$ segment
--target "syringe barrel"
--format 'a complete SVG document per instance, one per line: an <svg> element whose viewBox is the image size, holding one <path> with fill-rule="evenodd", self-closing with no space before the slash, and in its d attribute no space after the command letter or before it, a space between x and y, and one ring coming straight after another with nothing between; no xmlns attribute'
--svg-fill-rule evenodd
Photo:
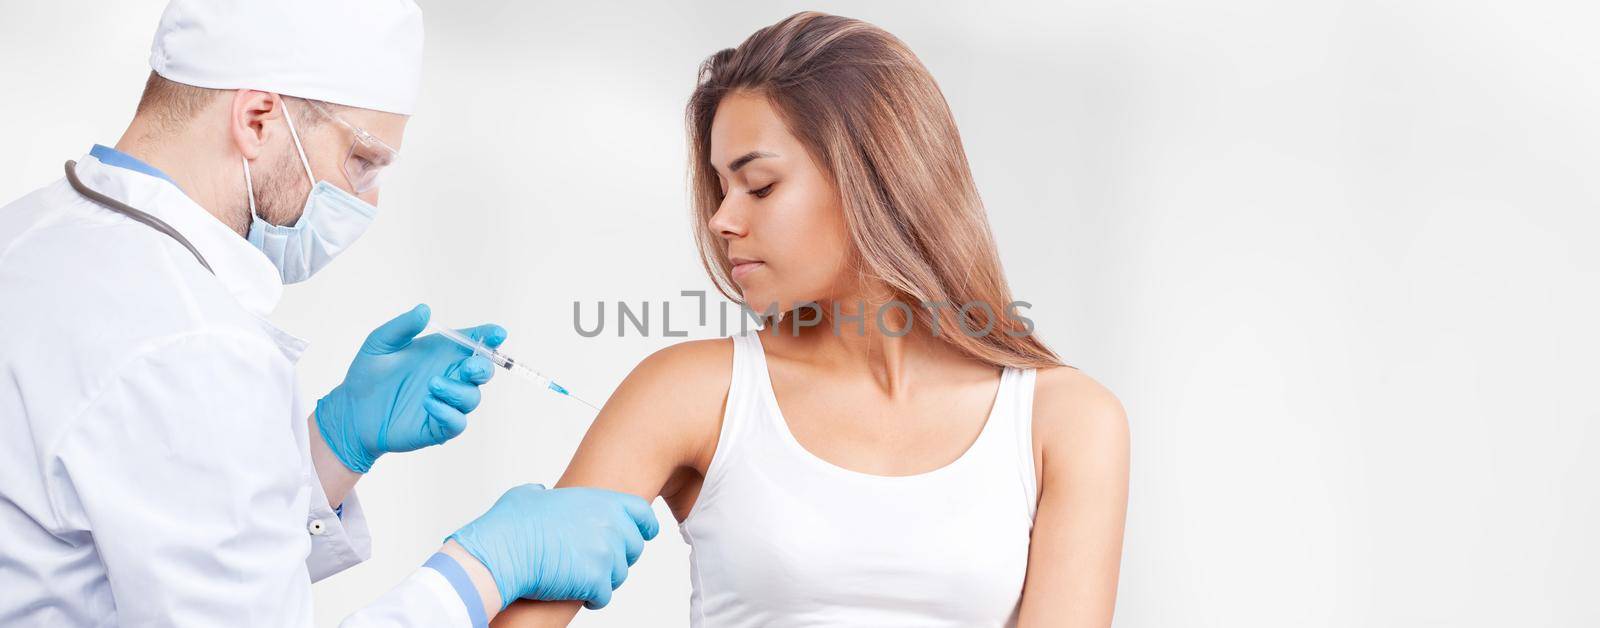
<svg viewBox="0 0 1600 628"><path fill-rule="evenodd" d="M513 360L496 350L470 337L455 330L440 326L430 326L435 332L465 348L471 350L477 355L482 355L498 366L510 370L512 369Z"/></svg>
<svg viewBox="0 0 1600 628"><path fill-rule="evenodd" d="M428 328L454 342L473 351L476 355L482 355L501 368L533 383L540 387L571 397L571 393L564 388L556 384L549 378L527 366L518 363L511 357L455 330L430 324ZM585 401L577 399L593 408L594 406Z"/></svg>
<svg viewBox="0 0 1600 628"><path fill-rule="evenodd" d="M506 358L506 362L502 366L509 371L533 382L540 387L546 387L550 383L549 379L536 371L509 358Z"/></svg>

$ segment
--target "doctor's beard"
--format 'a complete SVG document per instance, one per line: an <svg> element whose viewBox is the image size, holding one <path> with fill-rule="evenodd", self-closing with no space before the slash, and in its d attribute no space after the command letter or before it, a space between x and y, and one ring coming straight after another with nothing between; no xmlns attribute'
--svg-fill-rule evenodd
<svg viewBox="0 0 1600 628"><path fill-rule="evenodd" d="M256 212L267 222L282 226L292 226L300 217L312 184L305 181L305 174L297 159L292 153L284 152L267 164L259 162L252 163L250 168L255 194ZM247 200L241 210L233 214L242 222L229 226L242 233L247 233L251 222L251 215Z"/></svg>

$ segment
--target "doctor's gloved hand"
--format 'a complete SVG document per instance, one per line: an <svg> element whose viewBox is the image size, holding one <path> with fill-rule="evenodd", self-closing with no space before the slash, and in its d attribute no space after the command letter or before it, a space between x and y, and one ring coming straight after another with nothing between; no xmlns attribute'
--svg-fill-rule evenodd
<svg viewBox="0 0 1600 628"><path fill-rule="evenodd" d="M346 467L357 473L366 473L381 454L414 450L444 442L460 434L466 427L466 414L476 408L480 400L479 386L492 379L494 366L486 357L476 355L443 337L432 334L418 338L428 322L431 310L425 305L420 305L380 326L368 336L350 366L344 381L316 403L315 423L329 447ZM504 328L490 324L460 331L494 348L507 338Z"/></svg>
<svg viewBox="0 0 1600 628"><path fill-rule="evenodd" d="M645 541L655 538L660 526L648 502L638 496L601 489L583 488L545 489L542 485L530 484L513 488L502 496L489 511L449 537L484 564L493 577L500 593L502 608L519 598L542 600L582 600L589 609L600 609L610 602L613 590L626 580L628 569L641 555Z"/></svg>

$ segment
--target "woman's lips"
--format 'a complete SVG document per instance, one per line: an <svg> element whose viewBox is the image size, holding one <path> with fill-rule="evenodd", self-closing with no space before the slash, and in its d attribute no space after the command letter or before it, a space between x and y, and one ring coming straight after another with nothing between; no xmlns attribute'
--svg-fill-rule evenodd
<svg viewBox="0 0 1600 628"><path fill-rule="evenodd" d="M731 271L731 277L734 281L738 282L746 275L755 270L764 266L764 262L751 260L738 260L733 265Z"/></svg>

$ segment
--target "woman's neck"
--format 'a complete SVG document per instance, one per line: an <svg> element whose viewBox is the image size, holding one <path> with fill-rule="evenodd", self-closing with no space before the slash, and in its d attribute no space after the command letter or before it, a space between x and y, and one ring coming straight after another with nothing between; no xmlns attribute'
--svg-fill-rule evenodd
<svg viewBox="0 0 1600 628"><path fill-rule="evenodd" d="M914 320L907 308L883 305L890 301L885 298L850 297L820 302L814 307L797 308L764 331L764 335L793 350L807 361L832 372L857 373L869 377L890 397L903 396L927 369L930 361L949 356L950 349Z"/></svg>

